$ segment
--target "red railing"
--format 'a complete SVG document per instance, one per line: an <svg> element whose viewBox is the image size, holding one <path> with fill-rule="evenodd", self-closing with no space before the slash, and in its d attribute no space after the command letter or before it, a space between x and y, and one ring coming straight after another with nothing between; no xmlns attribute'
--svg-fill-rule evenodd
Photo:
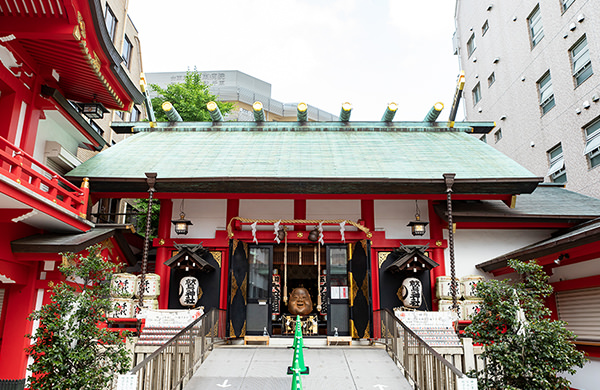
<svg viewBox="0 0 600 390"><path fill-rule="evenodd" d="M0 174L1 174L13 180L20 185L53 202L67 210L75 213L82 218L86 217L87 206L89 194L87 180L85 178L81 188L75 186L55 172L37 161L31 156L2 137L0 137Z"/></svg>

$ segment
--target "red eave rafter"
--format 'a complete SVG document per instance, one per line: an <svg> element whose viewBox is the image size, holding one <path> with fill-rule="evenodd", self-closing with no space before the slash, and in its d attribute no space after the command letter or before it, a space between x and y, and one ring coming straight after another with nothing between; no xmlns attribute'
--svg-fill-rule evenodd
<svg viewBox="0 0 600 390"><path fill-rule="evenodd" d="M94 28L94 21L88 1L84 0L0 0L0 36L8 36L13 33L16 39L2 43L16 55L19 62L24 62L39 75L44 69L56 70L60 76L58 83L52 77L50 71L43 74L49 85L56 86L66 98L77 101L88 102L97 101L112 109L127 110L132 103L128 94L110 68L112 62L104 51Z"/></svg>

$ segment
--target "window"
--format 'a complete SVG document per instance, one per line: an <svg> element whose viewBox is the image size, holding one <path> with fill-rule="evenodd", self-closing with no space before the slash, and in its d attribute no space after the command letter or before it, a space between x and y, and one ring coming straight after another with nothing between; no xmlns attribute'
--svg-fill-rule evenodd
<svg viewBox="0 0 600 390"><path fill-rule="evenodd" d="M560 144L548 151L549 162L550 166L549 170L547 174L552 182L559 183L565 183L567 180L566 170L563 155L562 145Z"/></svg>
<svg viewBox="0 0 600 390"><path fill-rule="evenodd" d="M479 139L481 141L485 143L487 143L487 134L483 134Z"/></svg>
<svg viewBox="0 0 600 390"><path fill-rule="evenodd" d="M114 39L116 31L117 20L113 12L109 6L108 7L108 3L106 6L105 19L106 26L110 37L114 43Z"/></svg>
<svg viewBox="0 0 600 390"><path fill-rule="evenodd" d="M542 24L541 19L541 15L539 6L538 4L528 18L528 22L530 31L530 36L532 44L535 47L540 41L544 37L544 33Z"/></svg>
<svg viewBox="0 0 600 390"><path fill-rule="evenodd" d="M482 36L484 36L489 29L489 25L487 20L486 20L483 25L482 28Z"/></svg>
<svg viewBox="0 0 600 390"><path fill-rule="evenodd" d="M123 121L125 116L125 115L124 111L116 111L117 116Z"/></svg>
<svg viewBox="0 0 600 390"><path fill-rule="evenodd" d="M573 4L575 0L562 0L562 6L563 12L568 9L571 5L572 4Z"/></svg>
<svg viewBox="0 0 600 390"><path fill-rule="evenodd" d="M128 69L129 68L130 68L131 55L133 47L132 43L130 41L127 36L125 36L122 55L124 61Z"/></svg>
<svg viewBox="0 0 600 390"><path fill-rule="evenodd" d="M573 68L573 76L576 82L577 87L593 74L589 50L587 44L587 40L585 36L580 40L576 43L574 47L570 50L572 60Z"/></svg>
<svg viewBox="0 0 600 390"><path fill-rule="evenodd" d="M542 110L542 115L546 113L555 106L555 102L550 72L547 72L538 82L539 97L541 110Z"/></svg>
<svg viewBox="0 0 600 390"><path fill-rule="evenodd" d="M139 121L140 116L140 112L138 108L136 107L134 107L130 115L130 122L135 122Z"/></svg>
<svg viewBox="0 0 600 390"><path fill-rule="evenodd" d="M495 143L499 142L502 138L502 133L501 129L499 129L494 133L494 137Z"/></svg>
<svg viewBox="0 0 600 390"><path fill-rule="evenodd" d="M491 86L495 81L495 72L492 72L488 78L487 81L488 79L488 87L492 87Z"/></svg>
<svg viewBox="0 0 600 390"><path fill-rule="evenodd" d="M476 49L475 42L475 36L473 33L467 42L467 46L468 56L469 58L475 50Z"/></svg>
<svg viewBox="0 0 600 390"><path fill-rule="evenodd" d="M592 168L600 165L600 118L598 118L590 124L585 126L584 128L586 135L586 146L584 150L584 154L587 158L589 162L590 167Z"/></svg>
<svg viewBox="0 0 600 390"><path fill-rule="evenodd" d="M477 84L473 90L472 91L474 105L476 105L481 99L481 92L480 83L477 83Z"/></svg>

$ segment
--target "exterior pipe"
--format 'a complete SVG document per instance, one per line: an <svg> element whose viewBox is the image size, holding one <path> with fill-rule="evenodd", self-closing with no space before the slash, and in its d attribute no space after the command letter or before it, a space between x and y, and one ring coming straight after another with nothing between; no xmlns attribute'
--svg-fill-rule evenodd
<svg viewBox="0 0 600 390"><path fill-rule="evenodd" d="M223 117L218 106L216 102L212 101L211 101L207 103L207 108L213 122L219 122L223 121Z"/></svg>
<svg viewBox="0 0 600 390"><path fill-rule="evenodd" d="M299 122L303 122L307 121L308 117L307 112L308 114L308 105L302 102L297 105L297 119Z"/></svg>
<svg viewBox="0 0 600 390"><path fill-rule="evenodd" d="M183 121L182 117L179 114L173 105L169 102L165 102L162 104L162 108L166 115L168 119L172 122L179 122Z"/></svg>
<svg viewBox="0 0 600 390"><path fill-rule="evenodd" d="M429 111L424 119L425 122L433 122L437 119L444 107L443 103L437 101Z"/></svg>
<svg viewBox="0 0 600 390"><path fill-rule="evenodd" d="M340 114L340 121L344 122L348 122L350 119L352 109L352 105L348 102L346 102L342 104L342 106Z"/></svg>
<svg viewBox="0 0 600 390"><path fill-rule="evenodd" d="M393 119L397 111L398 107L397 103L393 102L389 103L383 116L381 120L385 122L389 122L393 121Z"/></svg>
<svg viewBox="0 0 600 390"><path fill-rule="evenodd" d="M259 101L257 101L253 104L254 118L256 122L260 122L265 121L265 117L263 108L263 104Z"/></svg>

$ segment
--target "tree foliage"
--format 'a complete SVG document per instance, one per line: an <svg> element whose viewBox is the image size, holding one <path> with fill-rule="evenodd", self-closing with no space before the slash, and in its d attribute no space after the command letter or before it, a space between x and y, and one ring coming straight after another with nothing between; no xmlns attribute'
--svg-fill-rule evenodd
<svg viewBox="0 0 600 390"><path fill-rule="evenodd" d="M143 198L141 199L137 199L134 205L135 208L138 213L136 221L136 230L139 235L145 237L146 233L146 227L148 207L148 198ZM153 199L151 208L150 213L150 238L156 238L158 234L158 230L160 209L160 201L157 199Z"/></svg>
<svg viewBox="0 0 600 390"><path fill-rule="evenodd" d="M215 101L223 115L228 112L233 108L233 103L217 101L218 97L210 93L208 86L202 82L200 73L196 70L187 72L183 83L177 83L169 84L165 89L155 84L151 84L151 88L159 95L151 100L157 121L169 121L161 106L163 102L168 101L173 105L184 121L193 122L201 122L212 121L210 115L206 106L208 102Z"/></svg>
<svg viewBox="0 0 600 390"><path fill-rule="evenodd" d="M87 249L88 256L67 254L65 262L58 268L68 280L51 286L51 301L30 315L30 320L39 320L39 327L31 338L34 343L26 350L33 358L33 362L29 367L33 374L29 379L28 385L31 389L52 390L84 389L93 390L108 388L115 373L125 373L130 365L130 359L126 352L124 340L118 333L99 328L98 324L106 320L106 316L110 309L110 277L119 267L100 256L101 247L97 245Z"/></svg>
<svg viewBox="0 0 600 390"><path fill-rule="evenodd" d="M549 317L551 313L544 303L545 299L551 295L553 290L542 267L534 262L524 262L510 259L509 264L520 276L519 281L501 280L489 280L479 283L477 287L478 296L483 299L481 310L472 319L472 324L467 328L467 332L475 341L485 346L484 356L487 360L485 369L477 373L480 389L519 389L523 390L556 389L569 389L569 380L558 376L559 373L575 373L575 367L583 367L585 360L583 352L577 350L572 342L574 334L565 328L565 323L561 321L554 321Z"/></svg>

